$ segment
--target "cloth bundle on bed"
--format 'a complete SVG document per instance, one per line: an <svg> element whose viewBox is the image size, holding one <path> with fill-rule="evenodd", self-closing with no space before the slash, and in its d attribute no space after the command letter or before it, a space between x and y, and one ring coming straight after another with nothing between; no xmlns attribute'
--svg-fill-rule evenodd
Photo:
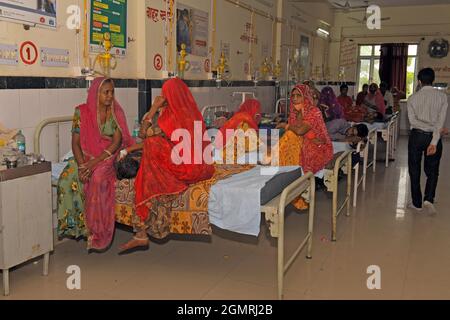
<svg viewBox="0 0 450 320"><path fill-rule="evenodd" d="M221 180L223 180L235 174L250 170L254 166L248 165L215 165L215 175L210 179L191 185L186 191L179 195L173 205L170 220L170 232L174 234L197 235L210 235L212 232L209 221L208 210L208 206L209 192L212 185ZM129 226L133 226L134 219L139 219L136 215L134 201L135 197L134 184L134 179L125 179L117 181L116 186L116 203L115 207L116 221L121 224Z"/></svg>

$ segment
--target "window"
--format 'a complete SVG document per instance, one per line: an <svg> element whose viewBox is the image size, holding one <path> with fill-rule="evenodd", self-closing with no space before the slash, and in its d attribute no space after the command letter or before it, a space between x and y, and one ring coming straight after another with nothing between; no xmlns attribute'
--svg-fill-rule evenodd
<svg viewBox="0 0 450 320"><path fill-rule="evenodd" d="M358 85L359 91L362 91L362 86L365 84L369 84L374 82L379 84L380 82L379 72L380 62L380 53L381 45L359 45L358 68ZM414 91L416 83L416 77L418 61L418 44L410 44L408 48L407 83L406 92L408 98Z"/></svg>
<svg viewBox="0 0 450 320"><path fill-rule="evenodd" d="M380 53L381 45L359 45L358 72L358 87L361 92L364 84L369 84L373 82L379 83L380 81L379 74L380 58Z"/></svg>
<svg viewBox="0 0 450 320"><path fill-rule="evenodd" d="M417 73L418 57L417 59L418 51L418 46L419 45L415 44L413 45L409 45L408 50L407 76L406 92L406 96L408 97L412 94L414 93L416 84Z"/></svg>

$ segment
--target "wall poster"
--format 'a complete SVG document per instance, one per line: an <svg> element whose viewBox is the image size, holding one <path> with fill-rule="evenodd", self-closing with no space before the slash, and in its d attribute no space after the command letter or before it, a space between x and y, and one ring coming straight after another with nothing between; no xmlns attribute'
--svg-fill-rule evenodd
<svg viewBox="0 0 450 320"><path fill-rule="evenodd" d="M0 19L5 20L52 28L56 28L57 24L57 16L56 12L57 6L56 7L57 0L0 0Z"/></svg>
<svg viewBox="0 0 450 320"><path fill-rule="evenodd" d="M177 51L181 51L181 44L185 43L187 53L197 56L206 57L208 53L209 18L208 12L203 11L186 6L178 3L177 10Z"/></svg>

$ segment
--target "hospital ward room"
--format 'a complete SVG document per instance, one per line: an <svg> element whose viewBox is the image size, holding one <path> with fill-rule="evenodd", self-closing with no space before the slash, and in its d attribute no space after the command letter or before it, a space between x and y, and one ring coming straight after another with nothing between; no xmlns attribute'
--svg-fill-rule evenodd
<svg viewBox="0 0 450 320"><path fill-rule="evenodd" d="M210 301L253 300L450 300L450 197L450 152L448 105L450 100L450 0L0 0L0 300L141 300Z"/></svg>

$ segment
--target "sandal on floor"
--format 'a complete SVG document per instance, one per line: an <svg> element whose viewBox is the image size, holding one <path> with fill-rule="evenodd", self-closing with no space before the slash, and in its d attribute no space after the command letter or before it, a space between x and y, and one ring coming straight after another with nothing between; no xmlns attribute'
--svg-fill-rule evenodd
<svg viewBox="0 0 450 320"><path fill-rule="evenodd" d="M149 249L149 239L147 238L143 238L133 237L132 240L128 241L126 244L121 246L120 248L119 255L124 255L133 253L139 251L145 251ZM130 242L132 242L137 240L138 244L134 245L130 245Z"/></svg>

